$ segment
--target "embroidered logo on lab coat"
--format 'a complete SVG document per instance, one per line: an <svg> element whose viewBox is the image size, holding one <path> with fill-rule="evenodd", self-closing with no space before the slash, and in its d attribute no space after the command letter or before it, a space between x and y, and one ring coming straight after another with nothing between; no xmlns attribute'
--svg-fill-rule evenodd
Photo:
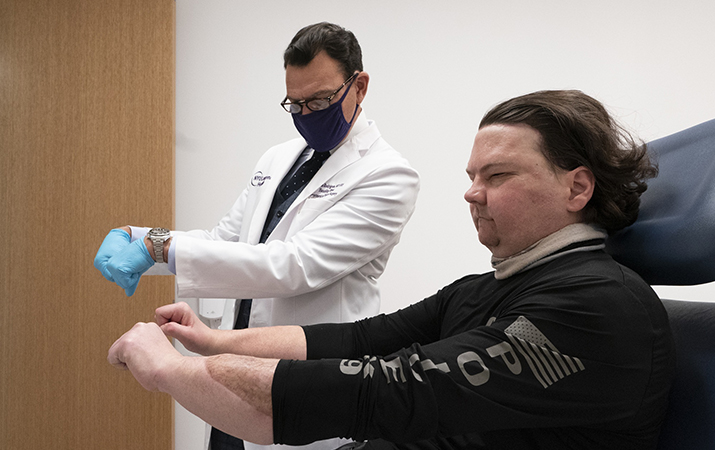
<svg viewBox="0 0 715 450"><path fill-rule="evenodd" d="M267 181L271 179L271 175L265 175L264 177L263 172L260 171L256 172L251 180L251 185L254 186L261 186Z"/></svg>
<svg viewBox="0 0 715 450"><path fill-rule="evenodd" d="M309 197L312 198L321 198L330 197L338 195L337 189L343 186L345 183L336 184L332 184L324 183L320 188Z"/></svg>

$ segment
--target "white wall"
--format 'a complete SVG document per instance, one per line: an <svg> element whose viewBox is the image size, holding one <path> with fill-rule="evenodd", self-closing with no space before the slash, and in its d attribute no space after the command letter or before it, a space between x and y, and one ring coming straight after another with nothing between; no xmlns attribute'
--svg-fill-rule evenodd
<svg viewBox="0 0 715 450"><path fill-rule="evenodd" d="M478 242L462 196L469 184L464 170L478 122L488 108L505 99L535 90L577 88L603 101L626 126L646 140L661 137L715 117L715 26L715 1L612 0L592 2L570 0L448 1L365 0L361 2L302 1L177 0L176 147L176 224L178 229L209 228L227 211L251 175L257 159L269 146L297 136L289 116L279 105L285 94L282 52L296 31L304 25L324 20L338 23L355 32L363 48L365 69L372 77L364 106L367 117L376 120L384 136L422 175L422 187L417 209L381 280L384 311L391 311L422 298L464 274L490 270L488 253ZM178 409L176 449L200 449L202 428L197 431L189 415ZM715 298L714 285L688 289L656 288L661 295L682 298Z"/></svg>

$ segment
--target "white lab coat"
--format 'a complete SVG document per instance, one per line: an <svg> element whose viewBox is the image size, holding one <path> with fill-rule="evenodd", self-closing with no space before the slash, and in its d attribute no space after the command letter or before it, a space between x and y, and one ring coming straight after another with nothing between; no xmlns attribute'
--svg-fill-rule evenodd
<svg viewBox="0 0 715 450"><path fill-rule="evenodd" d="M303 325L328 322L348 322L377 314L379 310L379 293L377 282L384 270L392 248L398 243L402 230L413 212L419 187L419 176L400 155L382 139L376 125L371 122L364 130L349 139L333 153L287 211L264 245L258 243L277 186L306 145L302 137L270 148L258 162L252 179L232 208L213 230L177 233L174 238L178 292L178 297L253 299L250 327L281 325Z"/></svg>
<svg viewBox="0 0 715 450"><path fill-rule="evenodd" d="M174 232L174 239L178 298L204 298L253 299L249 326L302 325L331 322L348 322L375 315L380 311L380 297L377 280L383 273L392 249L398 242L402 231L413 212L419 188L418 174L399 153L383 140L376 125L363 119L365 129L351 135L328 159L285 213L265 244L259 244L260 236L277 187L307 144L301 137L270 148L256 164L253 178L231 209L212 231ZM229 300L221 328L232 328L234 300ZM309 448L335 449L347 440L331 440L312 444Z"/></svg>

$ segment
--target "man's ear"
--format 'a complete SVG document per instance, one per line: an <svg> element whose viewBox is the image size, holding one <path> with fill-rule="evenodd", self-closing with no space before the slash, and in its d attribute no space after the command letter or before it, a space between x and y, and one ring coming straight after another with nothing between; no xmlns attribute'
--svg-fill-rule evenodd
<svg viewBox="0 0 715 450"><path fill-rule="evenodd" d="M368 73L363 71L359 73L354 82L355 83L356 93L357 94L356 99L358 104L362 104L363 101L367 93L370 77Z"/></svg>
<svg viewBox="0 0 715 450"><path fill-rule="evenodd" d="M567 210L571 212L577 212L583 210L592 197L595 187L595 177L591 171L591 170L583 166L579 166L579 167L569 172L568 174L571 192L568 200Z"/></svg>

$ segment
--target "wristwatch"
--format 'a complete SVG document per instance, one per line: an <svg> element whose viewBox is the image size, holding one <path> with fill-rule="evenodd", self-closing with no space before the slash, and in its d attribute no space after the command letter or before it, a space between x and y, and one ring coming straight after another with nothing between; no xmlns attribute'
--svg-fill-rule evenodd
<svg viewBox="0 0 715 450"><path fill-rule="evenodd" d="M147 236L152 242L154 251L155 259L157 263L162 263L166 262L163 257L164 251L164 242L171 237L169 229L163 228L153 228L147 232Z"/></svg>

